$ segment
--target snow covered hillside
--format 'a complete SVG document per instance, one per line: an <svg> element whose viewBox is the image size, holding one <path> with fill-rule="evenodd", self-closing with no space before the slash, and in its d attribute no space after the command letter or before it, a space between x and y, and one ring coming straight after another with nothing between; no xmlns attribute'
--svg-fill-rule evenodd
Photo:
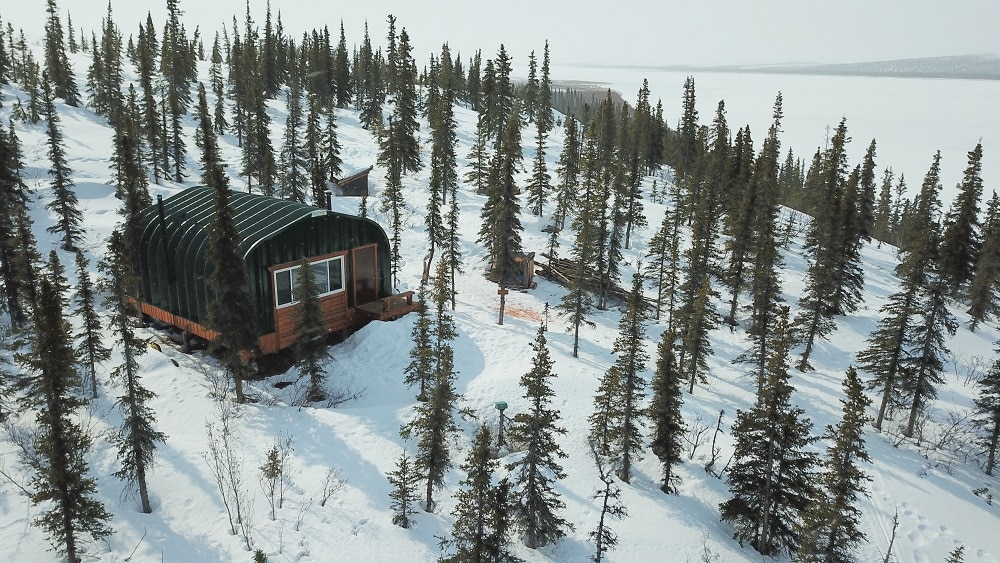
<svg viewBox="0 0 1000 563"><path fill-rule="evenodd" d="M554 311L543 320L544 305L555 305L567 290L539 276L537 289L507 295L505 324L497 325L498 287L484 278L484 252L476 243L484 197L463 186L459 194L465 271L458 281L455 352L460 407L470 411L453 442L454 461L434 514L419 512L411 530L393 526L387 478L402 450L416 447L399 437L400 426L413 418L414 392L402 384L415 314L387 323L373 322L331 349L328 387L360 392L359 398L334 408L293 406L303 389L294 370L246 386L254 402L238 406L216 400L222 370L216 361L200 352L186 355L166 343L141 357L145 384L158 396L150 403L167 438L148 477L154 512L143 515L135 498L122 496L115 451L106 437L118 427L121 414L111 406L118 393L105 373L120 360L117 354L103 367L100 396L82 416L82 423L95 439L88 460L115 532L106 543L85 545L85 561L252 561L253 554L242 537L232 534L207 458L206 424L219 424L222 409L230 409L245 495L253 504L250 526L253 548L265 551L269 561L430 561L439 557L439 539L450 536L461 462L480 423L497 424L496 401L507 401L507 417L527 410L518 379L531 368L531 346L540 322L549 321L548 341L557 373L554 404L568 433L561 438L567 477L556 486L567 506L562 515L576 528L566 538L536 551L514 542L515 555L529 562L583 562L594 553L587 534L595 528L601 507L590 497L601 482L585 441L597 383L614 359L610 352L621 314L617 309L594 313L595 328L583 327L579 359L572 357L573 338ZM952 360L919 445L892 432L865 434L871 458L869 497L859 504L868 541L857 555L860 562L882 561L891 543L896 562L940 562L959 545L965 545L965 562L1000 562L1000 507L991 502L1000 480L984 475L976 449L968 443L968 415L975 392L971 379L993 360L1000 329L989 322L973 333L963 325L948 343ZM730 498L726 481L703 470L710 444L702 443L682 467L679 495L661 493L659 461L649 452L637 463L631 485L620 483L628 517L610 522L620 542L605 558L614 562L761 561L760 554L732 539L733 527L720 521L718 504ZM857 315L839 319L830 341L820 341L811 359L815 372L793 372L793 400L811 418L815 436L839 420L842 377L878 320L877 311L896 288L894 248L864 247L865 301ZM110 162L112 129L89 109L57 105L86 226L85 247L94 275L118 216ZM712 332L711 380L683 398L687 426L713 428L723 410L720 465L729 462L734 447L728 431L737 411L753 406L756 381L731 361L750 346L744 331L722 327ZM0 448L0 561L27 562L54 560L45 534L31 523L41 512L25 494L32 473L18 462L18 447L4 438ZM59 239L45 230L55 219L44 207L50 200L45 124L15 123L26 167L22 175L35 194L30 208L41 254L56 250L63 264L72 264L73 256L59 249ZM423 218L430 171L426 168L403 179L406 203L399 291L418 289L426 247ZM289 439L291 484L274 520L258 481L258 470L274 442ZM344 169L374 165L379 147L354 110L337 110ZM795 218L800 228L784 252L783 295L794 311L807 267L803 254L802 217ZM645 202L650 227L637 230L624 257L622 279L629 280L665 210L662 205ZM200 170L194 144L196 121L187 115L188 182L150 185L152 194L167 197L197 183ZM546 248L548 219L522 214L524 250L540 252ZM477 115L457 107L459 165L464 167L475 133ZM234 189L241 189L237 140L231 134L219 139ZM269 102L274 146L279 147L286 108L282 101ZM2 86L1 123L9 121L14 100L25 96L14 84ZM557 126L548 140L549 170L553 170L562 145L562 130ZM652 357L664 326L651 322L646 327ZM81 85L90 57L82 52L71 59ZM334 199L336 211L357 213L358 199ZM383 187L385 171L376 166L371 177L374 194ZM324 504L320 501L331 474L339 485ZM13 413L12 425L31 425L31 413ZM368 215L388 228L388 217L371 208ZM144 328L141 336L162 343L160 333ZM530 142L524 145L526 163L534 155ZM680 100L665 99L666 108L680 108ZM812 448L822 454L827 444L818 441ZM423 121L425 161L429 146ZM968 317L955 307L960 322Z"/></svg>

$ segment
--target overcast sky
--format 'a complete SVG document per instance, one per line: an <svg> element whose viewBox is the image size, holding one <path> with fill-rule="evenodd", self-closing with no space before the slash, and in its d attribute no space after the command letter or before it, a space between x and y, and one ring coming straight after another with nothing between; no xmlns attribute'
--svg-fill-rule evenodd
<svg viewBox="0 0 1000 563"><path fill-rule="evenodd" d="M466 60L477 48L491 58L502 42L520 69L533 49L540 56L545 40L549 40L552 60L560 64L580 63L642 65L701 65L806 62L848 62L965 54L1000 54L1000 0L841 0L820 2L807 0L721 0L674 2L659 0L613 0L609 2L571 2L539 0L449 1L442 0L312 1L272 1L273 15L280 13L287 33L298 39L302 32L327 25L336 34L342 18L349 45L360 43L366 19L375 45L384 45L387 14L393 14L408 33L419 65L445 41ZM246 9L245 0L179 0L188 31L201 24L207 47L224 22L230 26L234 14L242 22ZM165 18L165 2L111 1L115 20L126 35L134 32L149 10L159 31ZM62 14L70 13L75 29L97 30L108 5L105 0L56 0ZM0 9L0 17L19 28L40 29L45 19L42 0L12 0ZM256 22L263 27L266 0L250 0L250 11Z"/></svg>

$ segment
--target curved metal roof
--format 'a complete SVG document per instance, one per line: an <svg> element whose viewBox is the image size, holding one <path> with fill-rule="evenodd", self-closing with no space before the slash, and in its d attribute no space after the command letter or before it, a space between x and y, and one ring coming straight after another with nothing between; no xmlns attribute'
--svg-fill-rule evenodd
<svg viewBox="0 0 1000 563"><path fill-rule="evenodd" d="M255 302L262 331L271 330L274 325L270 275L266 272L269 266L297 261L302 258L346 251L356 246L373 243L378 245L379 296L391 294L389 244L384 231L374 221L295 202L231 190L229 202L240 241L241 254L247 265L249 291ZM213 268L207 257L209 235L214 213L214 189L201 186L186 189L143 210L140 215L142 230L138 243L139 255L140 291L142 298L150 304L195 322L204 322L210 297L207 279Z"/></svg>

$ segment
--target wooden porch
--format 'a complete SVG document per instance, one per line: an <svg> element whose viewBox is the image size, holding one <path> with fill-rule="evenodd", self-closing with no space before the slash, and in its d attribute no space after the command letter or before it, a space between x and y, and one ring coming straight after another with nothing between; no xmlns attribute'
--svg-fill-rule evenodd
<svg viewBox="0 0 1000 563"><path fill-rule="evenodd" d="M420 304L413 299L414 291L407 291L402 293L373 301L356 307L357 312L371 319L383 321L395 319L416 310Z"/></svg>

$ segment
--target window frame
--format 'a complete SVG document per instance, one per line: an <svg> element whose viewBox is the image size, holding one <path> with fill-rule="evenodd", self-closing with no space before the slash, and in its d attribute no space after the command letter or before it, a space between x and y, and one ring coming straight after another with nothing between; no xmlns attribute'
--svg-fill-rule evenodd
<svg viewBox="0 0 1000 563"><path fill-rule="evenodd" d="M276 309L281 309L299 304L300 300L296 299L294 278L292 272L297 270L301 267L298 263L297 265L276 269L271 272L271 278L273 286L273 297ZM327 264L327 286L326 290L317 295L318 299L346 291L346 275L345 268L346 264L344 255L337 256L309 261L310 268L323 263ZM279 293L278 275L288 273L288 283L291 300L283 303L279 300ZM339 262L339 273L340 287L335 289L330 289L331 276L329 275L330 267L330 263L335 261Z"/></svg>

